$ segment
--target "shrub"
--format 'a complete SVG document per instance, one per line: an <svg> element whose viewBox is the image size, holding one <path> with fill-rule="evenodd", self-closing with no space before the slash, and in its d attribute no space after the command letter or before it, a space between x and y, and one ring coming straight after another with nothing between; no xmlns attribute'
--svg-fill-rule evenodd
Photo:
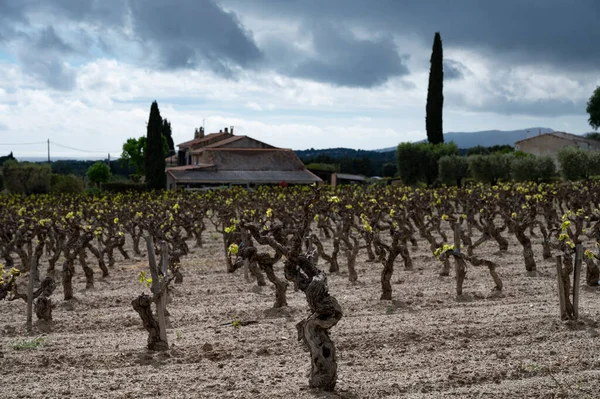
<svg viewBox="0 0 600 399"><path fill-rule="evenodd" d="M110 180L111 174L109 166L100 161L99 161L91 165L86 174L89 179L92 183L96 184L97 188L101 183L105 183Z"/></svg>
<svg viewBox="0 0 600 399"><path fill-rule="evenodd" d="M50 192L51 176L51 169L49 165L44 165L33 163L20 163L12 160L4 163L3 167L4 183L8 191L12 193L29 194L41 194Z"/></svg>
<svg viewBox="0 0 600 399"><path fill-rule="evenodd" d="M101 187L103 191L112 192L120 192L135 191L140 192L146 190L146 184L142 183L128 182L120 181L116 182L103 183Z"/></svg>
<svg viewBox="0 0 600 399"><path fill-rule="evenodd" d="M307 169L323 171L332 172L340 172L340 165L335 164L317 163L311 163L307 165L306 166Z"/></svg>
<svg viewBox="0 0 600 399"><path fill-rule="evenodd" d="M458 155L458 148L454 142L450 143L431 144L429 143L403 143L399 144L396 153L396 157L398 168L397 172L405 184L409 185L413 185L422 180L429 185L433 184L437 178L439 170L438 163L439 159L444 156Z"/></svg>
<svg viewBox="0 0 600 399"><path fill-rule="evenodd" d="M528 157L516 157L512 160L511 165L511 176L513 180L520 181L533 181L537 180L537 159L533 156Z"/></svg>
<svg viewBox="0 0 600 399"><path fill-rule="evenodd" d="M499 180L508 179L510 176L510 167L511 159L509 154L495 153L491 155L474 155L468 157L469 169L470 174L476 181L485 183L496 184Z"/></svg>
<svg viewBox="0 0 600 399"><path fill-rule="evenodd" d="M52 174L51 179L51 193L79 193L84 191L84 183L82 179L72 174L66 175Z"/></svg>
<svg viewBox="0 0 600 399"><path fill-rule="evenodd" d="M466 154L467 156L476 155L489 155L490 151L487 147L479 145L478 146L472 147L467 149Z"/></svg>
<svg viewBox="0 0 600 399"><path fill-rule="evenodd" d="M393 163L384 163L382 166L382 177L394 177L396 174L397 166Z"/></svg>
<svg viewBox="0 0 600 399"><path fill-rule="evenodd" d="M454 155L444 156L440 158L438 163L439 169L439 178L442 183L449 185L461 185L461 181L468 176L468 162L466 158Z"/></svg>
<svg viewBox="0 0 600 399"><path fill-rule="evenodd" d="M558 151L557 156L562 176L566 180L576 180L585 179L596 172L598 168L597 165L598 154L597 153L585 150L575 147L565 147Z"/></svg>
<svg viewBox="0 0 600 399"><path fill-rule="evenodd" d="M2 173L0 173L0 191L1 193L4 189L4 178Z"/></svg>
<svg viewBox="0 0 600 399"><path fill-rule="evenodd" d="M537 157L532 155L526 157L516 156L512 159L511 166L511 178L517 181L550 181L556 174L556 166L552 158L548 156L541 156Z"/></svg>
<svg viewBox="0 0 600 399"><path fill-rule="evenodd" d="M537 158L537 163L538 181L550 181L556 177L556 165L553 159L549 156L541 156Z"/></svg>
<svg viewBox="0 0 600 399"><path fill-rule="evenodd" d="M412 143L402 143L398 145L396 152L396 157L398 166L397 169L398 173L405 185L413 185L417 183L421 177L420 163L422 155L417 145Z"/></svg>

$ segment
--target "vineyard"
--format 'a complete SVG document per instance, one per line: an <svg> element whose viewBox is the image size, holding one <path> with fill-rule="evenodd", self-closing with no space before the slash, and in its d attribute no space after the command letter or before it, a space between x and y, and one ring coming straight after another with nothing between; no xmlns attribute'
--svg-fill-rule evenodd
<svg viewBox="0 0 600 399"><path fill-rule="evenodd" d="M345 187L335 190L325 187L262 187L252 191L233 189L201 193L173 192L93 195L0 196L0 398L61 397L160 397L373 398L600 397L600 270L600 183L583 183L474 185L461 188L418 189L406 187ZM28 324L28 308L32 308L35 320Z"/></svg>

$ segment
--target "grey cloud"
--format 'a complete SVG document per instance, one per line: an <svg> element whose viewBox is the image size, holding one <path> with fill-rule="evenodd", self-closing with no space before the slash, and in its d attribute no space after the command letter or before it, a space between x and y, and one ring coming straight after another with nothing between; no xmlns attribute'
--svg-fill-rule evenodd
<svg viewBox="0 0 600 399"><path fill-rule="evenodd" d="M0 0L0 21L6 21L4 28L0 26L0 39L16 41L28 36L26 45L20 43L19 58L32 63L34 67L24 66L38 77L45 77L45 71L52 71L59 76L54 83L63 82L58 86L67 88L72 79L68 78L69 71L57 59L35 60L27 55L23 48L35 40L37 46L53 54L75 53L84 58L92 58L89 48L93 45L100 50L118 57L131 59L132 55L126 52L129 46L113 45L120 40L143 46L145 59L136 61L151 67L159 67L167 69L204 67L231 78L237 69L255 67L263 56L253 39L251 33L243 27L234 13L225 11L212 0ZM53 29L39 32L37 27L41 19L47 23L57 23L67 31L71 31L72 43L68 44L60 39ZM88 34L69 22L83 22L90 27ZM17 20L26 28L19 31L13 28ZM37 19L35 24L29 20L32 16ZM110 42L104 39L110 36Z"/></svg>
<svg viewBox="0 0 600 399"><path fill-rule="evenodd" d="M52 88L59 90L70 90L75 86L76 80L76 75L75 71L66 66L63 61L65 55L73 52L73 48L61 39L52 27L47 27L39 32L34 36L29 38L27 45L22 45L18 53L17 57L24 70L42 81ZM31 40L34 44L28 44Z"/></svg>
<svg viewBox="0 0 600 399"><path fill-rule="evenodd" d="M158 51L160 64L166 68L187 68L199 66L207 67L220 74L231 75L236 68L253 68L262 58L262 54L253 39L251 33L243 27L234 13L225 11L211 0L192 1L178 0L174 1L164 0L155 0L146 2L131 2L131 13L138 40L142 41L150 51Z"/></svg>
<svg viewBox="0 0 600 399"><path fill-rule="evenodd" d="M499 95L490 98L490 99L479 104L474 104L466 98L468 94L460 93L450 93L445 96L445 105L450 108L465 109L474 112L486 112L509 116L514 115L526 116L531 115L546 117L554 117L574 115L580 115L584 112L586 104L585 100L577 101L572 101L552 98L536 100L517 99Z"/></svg>
<svg viewBox="0 0 600 399"><path fill-rule="evenodd" d="M465 74L469 69L463 64L457 61L449 59L445 59L443 63L444 79L449 80L458 80L464 78Z"/></svg>
<svg viewBox="0 0 600 399"><path fill-rule="evenodd" d="M445 47L468 48L484 51L486 56L508 63L515 62L530 64L548 63L570 71L574 68L587 71L596 70L600 60L600 53L592 50L600 40L600 32L597 28L597 20L600 13L600 2L596 0L565 1L561 0L516 0L494 1L469 0L437 1L407 0L379 0L375 2L360 0L308 0L300 1L278 0L258 0L254 2L243 0L224 0L225 4L234 6L242 12L254 13L275 18L294 18L321 22L335 20L373 31L402 35L415 35L430 49L434 33L440 30Z"/></svg>
<svg viewBox="0 0 600 399"><path fill-rule="evenodd" d="M52 55L40 57L33 53L20 54L19 59L25 66L26 71L39 79L52 88L58 90L70 90L75 87L76 79L76 73L71 69L64 65L60 57Z"/></svg>
<svg viewBox="0 0 600 399"><path fill-rule="evenodd" d="M310 55L296 54L297 64L288 71L293 75L339 86L358 87L372 87L384 83L391 77L405 75L409 72L392 39L388 37L368 40L356 38L351 31L341 26L332 24L321 24L311 29L313 46L315 54Z"/></svg>
<svg viewBox="0 0 600 399"><path fill-rule="evenodd" d="M43 29L38 33L36 41L34 46L34 50L39 51L53 51L58 52L64 54L70 53L74 51L73 47L65 42L63 39L58 36L54 28L50 26Z"/></svg>
<svg viewBox="0 0 600 399"><path fill-rule="evenodd" d="M585 102L575 102L555 99L551 99L532 101L518 101L510 100L499 98L484 105L480 110L502 114L511 115L533 115L551 117L571 115L580 115L585 109Z"/></svg>
<svg viewBox="0 0 600 399"><path fill-rule="evenodd" d="M38 76L45 76L44 70L59 72L61 87L69 87L69 69L62 66L60 54L76 54L85 59L93 57L86 43L91 43L100 51L120 59L166 69L187 68L206 68L226 77L235 77L238 70L256 68L273 69L285 75L350 87L375 87L394 77L407 75L406 57L392 42L395 37L413 38L424 48L430 49L434 32L440 31L445 49L473 49L482 57L487 57L500 68L526 64L533 65L544 64L569 73L596 71L600 60L600 53L593 51L594 45L600 41L600 30L596 29L600 6L599 0L507 0L500 2L473 0L434 1L410 0L379 0L372 2L361 0L33 0L0 0L0 42L23 40L22 35L38 38L40 25L55 24L59 33L70 31L69 43L47 34L44 50L51 53L50 58L33 62L36 66L29 69ZM300 24L312 40L313 54L293 45L294 37L261 38L260 46L255 42L252 32L239 21L245 21L268 19L281 23ZM447 79L464 79L469 67L448 59L445 64ZM357 29L369 33L374 39L357 38L352 32ZM137 57L137 51L129 51L135 46L143 49L143 57ZM89 37L78 34L87 28ZM37 18L34 25L29 18Z"/></svg>
<svg viewBox="0 0 600 399"><path fill-rule="evenodd" d="M138 0L24 0L28 5L28 10L35 10L45 12L56 18L63 18L67 20L84 21L88 24L95 25L100 28L104 25L115 26L119 26L124 24L128 13L128 3L132 1L140 1Z"/></svg>

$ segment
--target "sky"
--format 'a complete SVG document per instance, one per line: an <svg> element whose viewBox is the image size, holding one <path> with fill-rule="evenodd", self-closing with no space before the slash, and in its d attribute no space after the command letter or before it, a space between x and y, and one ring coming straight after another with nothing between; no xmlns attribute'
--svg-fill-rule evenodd
<svg viewBox="0 0 600 399"><path fill-rule="evenodd" d="M297 149L344 147L359 149L378 149L425 138L425 109L432 42L435 32L441 33L444 52L444 132L514 130L540 126L577 134L592 131L587 122L586 102L600 82L597 20L600 15L600 0L515 0L493 1L467 0L108 0L0 0L0 156L12 151L16 157L45 156L49 139L52 157L118 157L127 138L144 136L152 100L157 100L162 117L171 121L175 144L193 138L194 129L204 125L208 133L233 125L235 131L280 147Z"/></svg>

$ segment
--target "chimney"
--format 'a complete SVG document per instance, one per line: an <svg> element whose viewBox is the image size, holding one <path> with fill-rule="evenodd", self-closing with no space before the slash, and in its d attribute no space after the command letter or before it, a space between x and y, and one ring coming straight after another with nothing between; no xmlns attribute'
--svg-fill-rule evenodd
<svg viewBox="0 0 600 399"><path fill-rule="evenodd" d="M222 128L221 130L220 128L219 133L223 133Z"/></svg>
<svg viewBox="0 0 600 399"><path fill-rule="evenodd" d="M194 134L194 139L197 139L199 136L199 130L200 129L196 128Z"/></svg>
<svg viewBox="0 0 600 399"><path fill-rule="evenodd" d="M201 127L197 130L199 130L199 138L204 138L205 134L204 129L204 127Z"/></svg>
<svg viewBox="0 0 600 399"><path fill-rule="evenodd" d="M234 130L234 126L230 126L230 132L233 136Z"/></svg>
<svg viewBox="0 0 600 399"><path fill-rule="evenodd" d="M228 133L228 129L226 126L224 129L224 133L228 134L226 133Z"/></svg>

